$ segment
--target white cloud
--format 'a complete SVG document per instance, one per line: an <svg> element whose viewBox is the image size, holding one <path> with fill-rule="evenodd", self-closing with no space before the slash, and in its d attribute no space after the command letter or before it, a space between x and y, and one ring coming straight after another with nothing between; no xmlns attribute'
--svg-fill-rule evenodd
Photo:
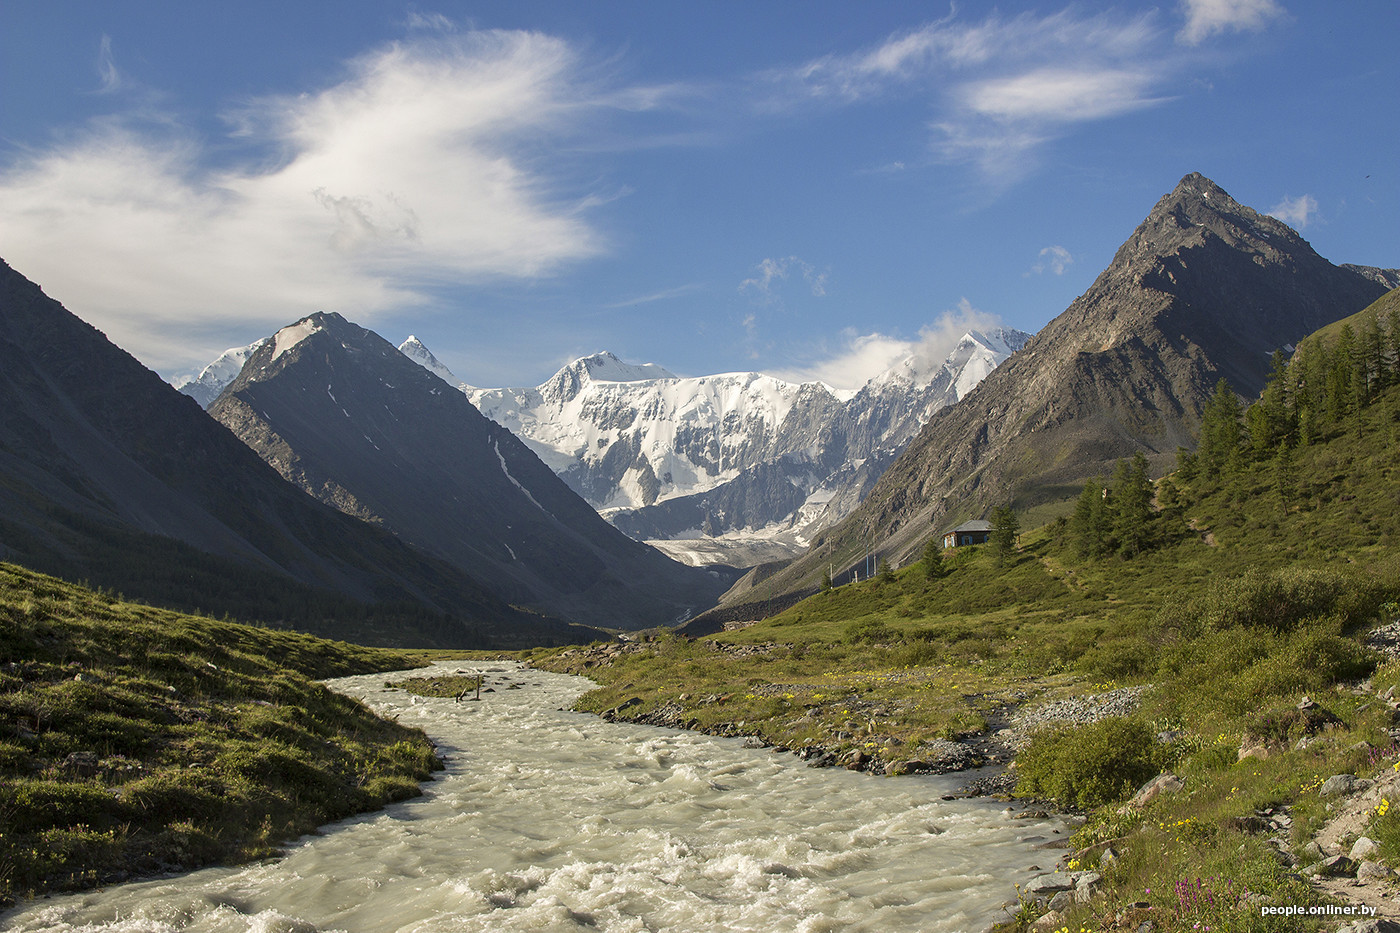
<svg viewBox="0 0 1400 933"><path fill-rule="evenodd" d="M861 334L849 328L841 334L836 347L819 359L776 373L782 378L797 382L820 381L840 390L853 390L900 364L903 371L921 376L941 366L963 335L972 330L988 330L1002 325L998 317L975 308L963 297L956 309L944 312L936 321L922 328L917 339L908 340L877 333Z"/></svg>
<svg viewBox="0 0 1400 933"><path fill-rule="evenodd" d="M964 104L976 113L1006 121L1033 120L1064 123L1103 119L1146 107L1158 102L1143 92L1152 83L1149 75L1121 69L1098 69L1078 70L1058 68L1043 68L1012 76L988 80L967 86L964 91Z"/></svg>
<svg viewBox="0 0 1400 933"><path fill-rule="evenodd" d="M1176 38L1187 45L1196 45L1212 35L1229 31L1258 31L1266 28L1270 21L1283 15L1285 11L1275 0L1182 0L1181 5L1186 22Z"/></svg>
<svg viewBox="0 0 1400 933"><path fill-rule="evenodd" d="M547 275L562 264L598 254L606 245L584 217L587 191L571 198L558 193L544 172L539 143L572 132L580 114L598 108L568 45L551 37L525 32L474 32L423 37L382 47L350 63L343 82L313 93L261 99L230 115L235 137L249 152L242 164L211 169L207 143L171 119L110 118L94 122L75 140L29 154L0 170L0 256L156 368L174 369L229 338L218 329L255 322L269 329L323 307L366 320L391 307L427 302L427 286ZM205 334L214 346L189 347L193 334Z"/></svg>
<svg viewBox="0 0 1400 933"><path fill-rule="evenodd" d="M973 163L989 181L1011 183L1033 170L1037 150L1081 123L1105 120L1159 104L1170 96L1163 90L1179 68L1172 60L1173 46L1155 11L1132 15L1116 13L1087 14L1078 6L1048 15L1026 13L1009 19L994 13L980 20L961 20L955 14L912 31L895 34L876 47L845 55L829 55L790 70L766 75L777 96L769 99L769 107L792 107L804 101L852 102L899 93L928 94L934 107L931 144L936 154L949 161Z"/></svg>
<svg viewBox="0 0 1400 933"><path fill-rule="evenodd" d="M828 272L818 270L812 264L794 256L780 258L765 258L755 268L757 275L740 282L739 290L765 301L776 300L778 284L789 278L790 273L795 272L806 282L812 295L816 297L825 297Z"/></svg>
<svg viewBox="0 0 1400 933"><path fill-rule="evenodd" d="M1074 261L1070 252L1064 247L1057 245L1052 245L1042 249L1039 254L1039 261L1031 267L1031 271L1036 274L1041 274L1048 271L1057 276L1062 275Z"/></svg>
<svg viewBox="0 0 1400 933"><path fill-rule="evenodd" d="M1266 213L1288 224L1298 231L1305 229L1318 208L1318 202L1310 195L1305 194L1296 198L1286 197Z"/></svg>

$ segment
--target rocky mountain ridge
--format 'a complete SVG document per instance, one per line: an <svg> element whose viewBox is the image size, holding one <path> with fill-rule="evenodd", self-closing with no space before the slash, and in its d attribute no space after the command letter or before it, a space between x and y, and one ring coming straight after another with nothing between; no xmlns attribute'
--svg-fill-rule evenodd
<svg viewBox="0 0 1400 933"><path fill-rule="evenodd" d="M463 393L374 333L333 313L318 313L281 329L252 356L208 411L293 484L338 510L381 526L452 565L507 602L587 624L619 628L640 628L673 622L712 604L729 581L719 574L683 566L612 528L507 429L483 417Z"/></svg>
<svg viewBox="0 0 1400 933"><path fill-rule="evenodd" d="M821 570L833 564L840 570L864 559L871 546L896 564L914 559L926 539L963 519L984 516L993 505L1009 502L1021 509L1075 494L1087 477L1108 473L1117 460L1141 450L1162 471L1180 446L1193 447L1201 414L1217 380L1224 377L1242 397L1254 397L1262 388L1274 349L1285 348L1330 321L1355 312L1385 292L1385 271L1333 266L1284 223L1238 203L1212 181L1193 172L1155 205L1088 291L958 403L936 413L852 515L817 540L805 557L764 580L766 594L798 593L814 587ZM743 602L752 588L741 582L727 601Z"/></svg>

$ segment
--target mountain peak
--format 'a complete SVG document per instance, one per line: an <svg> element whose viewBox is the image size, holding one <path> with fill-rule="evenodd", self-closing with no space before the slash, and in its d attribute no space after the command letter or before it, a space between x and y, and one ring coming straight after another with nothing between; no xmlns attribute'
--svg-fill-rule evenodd
<svg viewBox="0 0 1400 933"><path fill-rule="evenodd" d="M595 382L635 382L659 379L672 379L678 377L656 364L628 364L609 351L602 351L577 359L563 369L585 376Z"/></svg>
<svg viewBox="0 0 1400 933"><path fill-rule="evenodd" d="M1225 238L1233 247L1238 240L1251 236L1257 238L1282 237L1302 243L1301 237L1285 223L1238 202L1215 182L1199 173L1190 173L1182 178L1175 188L1160 199L1139 228L1139 235L1145 230L1159 229L1164 225L1187 231L1197 228L1210 231Z"/></svg>
<svg viewBox="0 0 1400 933"><path fill-rule="evenodd" d="M464 392L474 391L475 387L458 378L452 371L438 360L422 341L414 335L410 335L404 342L399 345L398 350L411 360L439 377L449 384Z"/></svg>
<svg viewBox="0 0 1400 933"><path fill-rule="evenodd" d="M195 376L175 380L172 384L178 391L195 399L206 410L228 384L235 379L248 359L272 338L264 337L246 346L227 349Z"/></svg>
<svg viewBox="0 0 1400 933"><path fill-rule="evenodd" d="M963 396L989 372L1026 343L1032 335L1012 328L996 327L983 330L968 330L949 348L946 342L925 342L910 355L871 379L868 384L875 387L898 384L919 388L930 386L937 380L951 380L954 387L954 400Z"/></svg>

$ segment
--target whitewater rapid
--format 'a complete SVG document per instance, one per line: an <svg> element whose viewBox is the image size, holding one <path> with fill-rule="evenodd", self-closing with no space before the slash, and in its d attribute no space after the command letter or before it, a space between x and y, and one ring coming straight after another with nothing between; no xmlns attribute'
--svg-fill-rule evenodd
<svg viewBox="0 0 1400 933"><path fill-rule="evenodd" d="M942 800L961 780L951 777L915 776L888 779L837 769L811 769L791 755L744 747L741 741L598 719L561 710L592 685L582 678L524 669L512 663L440 664L437 673L482 668L492 689L479 702L427 699L385 689L385 673L339 679L332 686L429 733L447 759L447 771L425 786L423 797L331 825L289 847L284 858L239 868L221 868L34 902L0 918L3 929L55 933L453 933L460 931L594 931L600 933L655 931L882 931L980 931L1005 916L1002 906L1037 865L1051 868L1059 853L1032 848L1065 828L1055 820L1023 819L990 801Z"/></svg>

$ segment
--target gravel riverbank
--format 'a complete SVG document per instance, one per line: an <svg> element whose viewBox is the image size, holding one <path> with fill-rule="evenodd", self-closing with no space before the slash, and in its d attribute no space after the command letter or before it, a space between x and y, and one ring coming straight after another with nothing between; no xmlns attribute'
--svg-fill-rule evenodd
<svg viewBox="0 0 1400 933"><path fill-rule="evenodd" d="M759 724L745 720L700 722L695 710L722 702L726 696L680 694L675 701L649 706L634 696L600 713L605 720L633 722L747 739L751 745L794 754L813 767L843 767L876 775L937 774L985 770L961 789L967 796L1009 796L1015 788L1015 774L1008 770L1035 730L1062 725L1082 725L1134 712L1148 686L1135 686L1032 705L1030 693L1018 692L995 702L976 694L973 699L986 701L985 728L948 739L931 738L897 746L877 741L855 742L856 736L837 724L825 724L820 737L793 748L766 740ZM611 665L617 658L647 650L642 643L618 643L570 649L557 657L573 671L584 673ZM831 687L825 685L772 683L748 687L756 695L785 696ZM751 656L787 646L772 645L716 645L718 651ZM846 703L857 716L879 707L878 697L852 695Z"/></svg>

